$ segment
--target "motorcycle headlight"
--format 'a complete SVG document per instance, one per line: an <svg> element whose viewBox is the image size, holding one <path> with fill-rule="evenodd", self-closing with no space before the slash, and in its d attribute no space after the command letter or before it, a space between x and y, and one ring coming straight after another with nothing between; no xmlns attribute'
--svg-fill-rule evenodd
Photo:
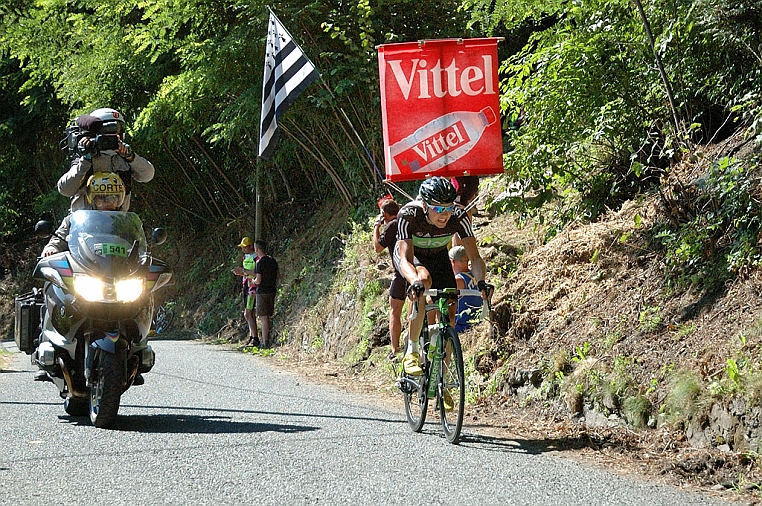
<svg viewBox="0 0 762 506"><path fill-rule="evenodd" d="M87 301L100 301L104 299L104 294L105 284L101 281L99 279L88 276L83 276L75 276L74 281L74 288L77 293Z"/></svg>
<svg viewBox="0 0 762 506"><path fill-rule="evenodd" d="M75 277L74 282L75 291L86 300L93 302L97 301L116 302L132 302L141 296L144 290L144 280L140 278L132 278L119 280L113 285L90 276L82 275Z"/></svg>
<svg viewBox="0 0 762 506"><path fill-rule="evenodd" d="M131 302L137 299L142 295L144 288L144 280L141 278L134 278L130 279L125 279L117 281L115 285L117 300L123 302Z"/></svg>

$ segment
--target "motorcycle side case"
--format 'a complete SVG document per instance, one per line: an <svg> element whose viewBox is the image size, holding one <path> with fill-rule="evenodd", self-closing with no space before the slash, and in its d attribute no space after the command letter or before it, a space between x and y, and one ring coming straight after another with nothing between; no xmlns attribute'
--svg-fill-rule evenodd
<svg viewBox="0 0 762 506"><path fill-rule="evenodd" d="M15 328L14 330L15 342L19 350L29 355L33 352L40 334L40 313L44 303L41 291L37 290L15 297Z"/></svg>

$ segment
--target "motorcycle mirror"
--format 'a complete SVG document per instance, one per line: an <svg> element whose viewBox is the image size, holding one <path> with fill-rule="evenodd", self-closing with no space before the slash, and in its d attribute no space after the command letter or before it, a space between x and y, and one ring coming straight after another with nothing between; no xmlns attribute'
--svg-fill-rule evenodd
<svg viewBox="0 0 762 506"><path fill-rule="evenodd" d="M39 237L43 237L52 235L53 231L52 225L49 221L41 220L36 223L34 230L35 230L35 235Z"/></svg>
<svg viewBox="0 0 762 506"><path fill-rule="evenodd" d="M167 237L167 233L165 229L161 228L155 228L152 232L152 242L157 245L161 245L166 241Z"/></svg>

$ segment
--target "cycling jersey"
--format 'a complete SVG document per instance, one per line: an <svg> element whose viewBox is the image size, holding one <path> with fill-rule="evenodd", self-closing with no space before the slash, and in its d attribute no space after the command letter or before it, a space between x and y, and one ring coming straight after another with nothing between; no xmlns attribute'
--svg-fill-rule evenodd
<svg viewBox="0 0 762 506"><path fill-rule="evenodd" d="M413 265L425 267L429 272L432 282L432 288L456 288L455 279L449 259L447 247L451 240L454 233L458 233L461 238L474 237L470 221L462 207L455 206L447 223L444 227L440 228L429 222L421 201L413 201L401 207L398 217L398 241L405 240L412 240L414 252ZM399 269L400 256L398 245L394 251L393 260L395 268Z"/></svg>
<svg viewBox="0 0 762 506"><path fill-rule="evenodd" d="M461 238L474 237L472 227L466 212L459 206L455 206L445 227L439 228L428 221L426 212L421 201L416 200L408 203L401 208L398 215L398 240L407 240L412 239L416 256L434 253L435 250L446 249L454 233L458 233Z"/></svg>

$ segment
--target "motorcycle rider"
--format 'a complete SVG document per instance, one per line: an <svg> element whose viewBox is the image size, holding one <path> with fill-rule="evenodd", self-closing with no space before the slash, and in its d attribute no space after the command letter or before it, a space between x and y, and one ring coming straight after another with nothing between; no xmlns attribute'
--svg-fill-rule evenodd
<svg viewBox="0 0 762 506"><path fill-rule="evenodd" d="M126 202L126 192L125 185L120 176L115 172L100 172L92 175L88 178L87 183L84 187L85 202L83 202L84 208L102 211L110 211L123 210ZM46 257L68 249L67 238L70 227L71 214L66 216L43 250L41 256Z"/></svg>
<svg viewBox="0 0 762 506"><path fill-rule="evenodd" d="M78 118L77 123L89 130L88 126L92 126L93 134L117 135L118 144L116 149L97 150L95 140L87 135L80 139L78 147L78 155L73 158L70 169L60 177L57 183L58 192L65 196L71 197L70 210L74 211L87 208L86 197L86 183L91 175L98 172L114 172L119 174L125 186L125 197L121 210L128 211L130 207L131 184L133 180L139 182L147 182L153 179L155 170L151 162L135 153L129 145L123 142L126 125L123 115L117 110L110 108L100 108Z"/></svg>
<svg viewBox="0 0 762 506"><path fill-rule="evenodd" d="M85 208L101 211L121 211L126 201L126 192L124 183L118 174L114 172L105 172L103 173L96 173L90 176L85 187ZM46 257L56 253L68 250L68 240L71 214L68 214L64 219L43 250L42 257ZM34 376L34 381L48 381L49 379L45 371L38 371ZM141 385L145 382L142 374L137 374L132 385Z"/></svg>

